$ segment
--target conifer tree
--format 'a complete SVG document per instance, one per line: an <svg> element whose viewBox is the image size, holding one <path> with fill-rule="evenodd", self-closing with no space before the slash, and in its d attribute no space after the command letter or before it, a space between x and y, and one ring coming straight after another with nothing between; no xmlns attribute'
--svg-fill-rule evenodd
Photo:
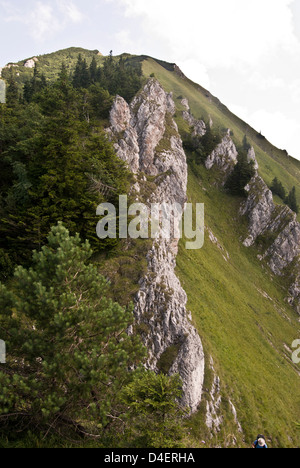
<svg viewBox="0 0 300 468"><path fill-rule="evenodd" d="M43 90L47 85L46 79L44 75L45 74L40 74L38 68L37 64L36 63L34 70L34 74L32 78L24 84L23 96L25 100L25 101L30 102L32 101L34 95L39 92Z"/></svg>
<svg viewBox="0 0 300 468"><path fill-rule="evenodd" d="M126 331L133 319L132 312L107 299L108 285L106 280L89 261L92 251L88 241L82 244L78 235L72 238L66 228L61 224L51 229L47 244L41 251L33 253L33 265L29 270L19 266L15 272L13 283L9 286L0 285L0 318L1 338L7 342L7 363L0 366L0 433L12 421L16 430L30 428L46 432L67 430L68 435L74 431L83 435L87 432L84 426L88 424L90 431L98 435L114 416L121 389L132 380L132 373L128 369L139 362L144 354L144 349L137 338L128 335Z"/></svg>
<svg viewBox="0 0 300 468"><path fill-rule="evenodd" d="M285 200L286 198L286 191L281 182L282 181L279 181L277 177L275 177L272 183L271 187L271 191L275 194L279 196L282 200Z"/></svg>
<svg viewBox="0 0 300 468"><path fill-rule="evenodd" d="M232 195L242 196L242 197L246 196L245 188L251 179L255 174L254 164L253 161L248 162L247 154L244 149L239 149L238 162L235 166L233 171L226 182L225 187Z"/></svg>
<svg viewBox="0 0 300 468"><path fill-rule="evenodd" d="M79 54L73 78L73 84L74 88L87 88L90 84L90 77L88 68L86 60L82 58L81 54Z"/></svg>
<svg viewBox="0 0 300 468"><path fill-rule="evenodd" d="M12 69L10 69L10 71L6 93L6 103L8 107L14 107L18 104L19 100L19 93L17 84L15 78L14 73Z"/></svg>
<svg viewBox="0 0 300 468"><path fill-rule="evenodd" d="M95 57L93 57L92 61L89 68L89 74L91 83L94 84L97 80L97 74L98 70L97 63Z"/></svg>
<svg viewBox="0 0 300 468"><path fill-rule="evenodd" d="M251 145L249 143L246 135L244 135L243 142L243 148L245 151L249 151L251 149Z"/></svg>
<svg viewBox="0 0 300 468"><path fill-rule="evenodd" d="M296 192L296 190L295 185L290 192L286 199L286 203L291 209L293 211L298 214L299 212L299 207L297 203Z"/></svg>
<svg viewBox="0 0 300 468"><path fill-rule="evenodd" d="M182 420L187 411L184 408L180 407L179 400L182 395L182 382L179 375L167 376L163 374L156 374L153 372L143 372L141 375L137 374L136 378L123 390L123 400L130 408L129 416L131 421L130 430L134 438L134 445L138 447L147 448L174 448L180 446L180 442L183 436Z"/></svg>

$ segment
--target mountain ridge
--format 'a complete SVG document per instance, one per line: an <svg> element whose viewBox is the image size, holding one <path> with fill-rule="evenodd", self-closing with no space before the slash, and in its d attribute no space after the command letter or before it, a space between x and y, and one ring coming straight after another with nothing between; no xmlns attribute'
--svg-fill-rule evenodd
<svg viewBox="0 0 300 468"><path fill-rule="evenodd" d="M225 114L226 114L232 119L238 121L239 125L247 136L248 132L250 137L255 139L256 144L261 147L262 150L267 151L272 157L272 152L278 153L280 157L287 158L292 158L296 163L300 169L300 160L299 160L288 154L286 150L278 148L268 141L263 135L248 124L242 119L237 116L224 104L215 96L209 91L187 77L183 71L178 67L176 63L169 62L152 57L148 55L134 55L126 53L123 53L116 57L116 58L124 56L129 58L134 61L153 60L168 71L172 71L183 79L187 81L210 100ZM11 62L5 65L2 70L12 65L24 66L25 63L34 58L47 60L53 57L57 60L57 70L59 70L61 65L60 59L68 58L68 62L70 63L70 56L77 59L78 54L83 54L84 57L90 59L94 56L98 56L100 64L106 56L102 55L98 49L90 50L79 47L68 47L70 48L62 49L57 51L30 57L16 62ZM75 65L73 62L70 68Z"/></svg>
<svg viewBox="0 0 300 468"><path fill-rule="evenodd" d="M286 300L291 271L282 277L273 273L261 256L274 244L273 219L271 214L278 209L272 205L268 186L275 176L279 176L289 188L297 181L297 164L295 160L264 152L251 136L246 135L252 150L252 161L257 163L255 179L249 182L248 197L235 196L224 189L224 183L236 166L244 136L243 125L233 119L220 102L205 90L186 78L177 66L144 56L133 57L124 55L131 62L143 63L144 83L142 89L133 99L131 106L122 98L116 97L108 120L103 123L120 158L127 162L135 177L135 196L145 201L179 197L181 205L186 199L191 203L204 202L206 214L204 248L194 251L185 250L183 239L176 245L162 244L142 251L148 265L136 281L138 292L134 294L136 322L135 332L143 336L149 351L149 366L167 372L188 371L190 377L184 382L196 399L185 399L193 407L194 415L188 422L191 434L187 444L198 446L202 439L214 446L224 444L243 446L253 439L258 431L264 430L273 446L294 446L299 443L299 436L294 425L295 418L299 420L299 370L291 359L291 344L299 332L299 317ZM106 261L99 255L99 267L124 296L125 281L119 285L118 262L125 273L124 259L112 254ZM265 224L271 227L271 234L264 235L264 225L254 232L261 235L258 243L244 243L249 236L249 220L258 205L266 209L256 211L270 214ZM191 368L183 364L198 348L189 349L186 334L195 337L197 331L201 342L197 353L202 369L202 346L205 359L204 374L190 361ZM220 143L207 156L200 147L204 131L218 134ZM34 72L24 67L23 76L19 76L19 85ZM49 64L44 64L49 80L56 74ZM241 215L241 206L248 201L249 217ZM76 51L68 50L72 57L68 70L72 71L73 62L77 59ZM288 210L279 206L278 211L289 214ZM262 189L257 190L257 180L261 180ZM255 218L255 223L263 222L263 217ZM42 59L37 58L39 65L43 66ZM97 56L99 65L104 58ZM201 386L201 402L198 395Z"/></svg>

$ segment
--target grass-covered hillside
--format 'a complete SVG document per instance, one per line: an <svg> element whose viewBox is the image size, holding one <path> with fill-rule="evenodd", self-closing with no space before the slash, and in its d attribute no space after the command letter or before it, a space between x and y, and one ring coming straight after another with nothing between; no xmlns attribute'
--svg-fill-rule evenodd
<svg viewBox="0 0 300 468"><path fill-rule="evenodd" d="M71 48L40 56L33 56L13 64L6 64L9 66L1 71L4 78L8 78L10 67L13 65L17 80L19 83L23 83L33 75L33 68L24 66L29 60L33 60L44 74L48 80L52 80L56 79L60 71L62 63L65 63L67 69L70 71L74 70L77 62L78 56L80 54L90 63L94 57L96 58L98 65L103 63L104 58L99 50L90 51L85 49L74 47Z"/></svg>
<svg viewBox="0 0 300 468"><path fill-rule="evenodd" d="M236 406L238 419L245 431L245 442L249 444L257 432L266 432L272 446L297 446L300 442L300 435L295 423L300 419L299 394L299 368L292 363L290 349L292 343L299 335L299 317L284 301L286 293L281 279L270 274L268 267L263 267L257 256L257 248L245 248L240 241L246 237L247 223L238 214L241 199L229 195L214 186L216 174L195 163L189 154L189 174L188 191L189 201L196 203L205 203L206 229L205 245L201 250L187 251L182 243L177 261L179 275L188 296L188 305L203 342L207 358L207 368L209 372L209 356L213 357L215 370L221 379L221 393L223 400L220 412L226 421L225 428L216 438L221 444L230 438L230 419L229 400ZM168 92L172 91L177 105L177 122L181 131L186 131L186 124L181 117L182 106L180 102L183 96L188 99L193 115L207 121L211 116L215 128L231 128L234 140L239 147L245 134L242 122L213 100L206 92L188 80L166 69L153 60L148 58L143 64L144 73L150 76L153 72ZM290 188L295 185L300 196L300 163L277 150L269 154L271 145L264 151L251 136L250 130L246 138L254 146L260 167L260 174L269 185L276 175ZM192 428L195 441L205 437L204 425L206 401L205 395L199 414L194 417ZM209 231L219 242L210 241Z"/></svg>
<svg viewBox="0 0 300 468"><path fill-rule="evenodd" d="M257 258L257 249L247 249L240 243L240 236L244 234L246 225L239 220L238 209L240 200L220 192L217 188L211 186L212 179L205 168L190 168L189 181L189 201L205 203L206 221L206 234L204 247L200 250L187 251L182 244L178 258L178 273L188 296L188 305L204 345L208 368L209 364L209 356L213 356L215 370L221 379L221 394L223 401L221 412L226 420L230 414L227 401L231 400L237 411L238 418L245 432L245 439L249 444L257 432L266 433L270 440L270 445L285 447L299 445L299 434L294 423L300 418L299 403L299 369L291 360L291 354L288 349L299 334L299 318L284 302L285 293L279 280L265 271ZM206 401L205 394L200 415L194 419L197 425L193 426L195 439L202 435ZM228 426L225 422L225 429L217 438L222 444L228 434ZM209 230L218 240L218 244L209 239Z"/></svg>
<svg viewBox="0 0 300 468"><path fill-rule="evenodd" d="M145 255L149 248L148 241L117 242L110 240L99 245L95 238L95 210L99 200L114 203L133 183L132 176L117 157L102 131L108 124L108 113L116 94L121 94L128 102L147 79L154 75L167 92L173 92L179 131L183 137L191 130L182 117L182 98L188 99L193 117L213 122L212 131L222 134L229 128L236 147L241 147L245 136L256 152L260 174L268 185L277 177L288 191L296 187L297 201L300 206L300 162L278 149L236 116L206 90L186 78L176 66L144 56L103 57L98 51L72 48L34 58L36 70L24 66L28 59L3 69L1 77L9 83L8 105L1 105L0 152L0 279L5 285L0 288L0 304L4 313L0 315L0 327L8 327L14 347L11 375L0 372L0 383L6 391L0 403L0 446L71 445L74 435L102 431L103 437L86 443L84 438L79 445L141 447L147 440L151 447L172 447L172 443L192 447L228 446L249 447L259 432L265 434L271 447L296 447L300 445L300 399L299 388L300 368L291 359L292 342L300 337L299 316L286 302L286 279L273 276L267 266L258 260L258 247L245 248L242 243L247 231L247 221L238 214L242 197L231 195L215 183L218 174L196 162L193 152L187 151L189 167L188 202L205 204L205 244L201 250L186 250L182 240L177 260L177 272L188 297L188 306L203 343L206 359L206 370L203 399L198 413L183 423L176 411L177 384L164 380L165 376L142 376L129 383L125 370L141 359L143 352L134 342L124 351L117 331L126 329L130 321L128 306L138 289L138 282L147 270ZM109 347L104 343L103 352L116 383L114 387L105 381L109 390L99 391L99 373L90 373L91 390L81 382L82 375L88 375L89 355L78 355L70 344L75 336L79 343L83 334L92 336L96 308L108 322L97 323L96 333L111 341ZM221 430L212 436L206 425L206 406L211 400L210 392L215 375L219 376L221 402L217 415L221 421ZM169 404L167 416L157 408L150 412L147 388L153 389L152 397L158 388L163 389L162 406ZM19 270L18 276L12 279L12 272L16 265L31 266L31 250L50 244L35 259L34 270ZM106 294L107 278L111 283L108 296L126 309L122 310L108 302L99 307L96 286L100 281L101 295ZM65 379L68 378L78 394L92 391L93 403L86 398L79 408ZM53 357L44 343L51 343L53 330L61 348L60 356L54 352L56 369L51 363ZM46 369L40 369L37 382L31 371L32 361L35 373L40 363L31 358L45 351ZM82 240L89 239L93 247L98 246L95 256L74 237L79 225ZM79 336L74 310L86 311L80 307L83 299L89 321L81 320ZM16 428L38 428L21 441L15 432ZM5 426L8 410L15 415L15 406L23 416ZM23 349L14 344L16 324L22 331ZM70 235L59 225L47 241L50 228L63 218ZM143 191L151 193L154 183L143 175ZM45 304L53 314L53 322L42 321ZM118 377L117 357L110 362L111 355L120 357L122 382ZM55 375L59 368L59 375L61 394L56 394ZM110 409L111 421L104 421L102 407ZM81 259L92 258L92 267L86 270ZM40 430L55 438L41 442ZM74 352L80 371L73 367L70 353ZM51 272L45 269L47 257L53 262ZM16 391L16 398L8 397L12 383ZM24 414L34 411L33 421L28 422ZM244 432L239 432L231 405ZM61 276L61 258L67 275ZM24 377L23 354L28 361ZM35 300L42 315L36 317ZM114 316L116 323L111 332L110 322ZM51 295L57 288L60 292L59 298ZM18 375L13 383L9 381L14 372ZM124 429L129 420L133 422L128 431ZM62 329L70 341L64 343ZM19 297L26 286L30 304L25 293ZM95 413L101 422L95 426ZM3 436L11 431L15 438ZM84 85L88 69L90 77ZM136 336L144 332L136 328ZM78 54L82 60L78 69ZM38 324L38 334L32 332ZM277 196L276 203L284 202ZM28 368L30 383L26 380Z"/></svg>

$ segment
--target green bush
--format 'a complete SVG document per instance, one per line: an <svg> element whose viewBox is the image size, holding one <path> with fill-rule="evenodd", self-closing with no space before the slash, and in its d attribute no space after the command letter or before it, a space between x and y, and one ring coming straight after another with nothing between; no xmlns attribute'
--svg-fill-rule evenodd
<svg viewBox="0 0 300 468"><path fill-rule="evenodd" d="M137 375L134 381L125 388L123 392L123 402L131 408L128 417L131 422L129 427L130 431L126 435L132 442L133 446L140 448L179 448L184 434L183 430L182 419L186 412L178 403L178 399L182 396L182 383L180 377L176 375L169 377L162 374L157 375L153 372L143 372L141 376Z"/></svg>

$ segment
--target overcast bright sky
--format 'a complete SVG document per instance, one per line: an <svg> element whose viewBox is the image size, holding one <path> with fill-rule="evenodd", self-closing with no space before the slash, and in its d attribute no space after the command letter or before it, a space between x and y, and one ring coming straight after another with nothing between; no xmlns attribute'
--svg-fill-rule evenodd
<svg viewBox="0 0 300 468"><path fill-rule="evenodd" d="M73 46L99 50L106 56L112 48L115 55L125 52L148 55L178 64L186 75L209 90L235 113L260 131L274 144L300 159L300 0L42 0L0 0L0 66L34 56Z"/></svg>

